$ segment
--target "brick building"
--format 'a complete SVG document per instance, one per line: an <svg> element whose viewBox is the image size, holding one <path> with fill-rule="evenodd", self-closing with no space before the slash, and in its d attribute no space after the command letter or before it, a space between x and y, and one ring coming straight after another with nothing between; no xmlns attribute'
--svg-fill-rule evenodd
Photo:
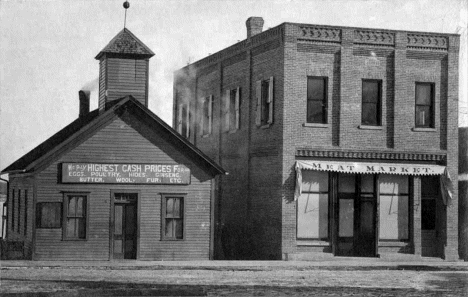
<svg viewBox="0 0 468 297"><path fill-rule="evenodd" d="M174 84L173 127L231 174L218 178L216 257L228 259L241 258L268 259L314 259L334 256L435 257L451 260L459 259L457 110L458 98L458 59L459 35L286 23L262 32L263 18L253 17L247 20L247 39L176 71Z"/></svg>
<svg viewBox="0 0 468 297"><path fill-rule="evenodd" d="M90 112L89 91L79 91L79 117L74 121L6 168L1 173L9 173L7 232L5 250L10 257L22 257L35 260L102 260L125 259L154 260L178 260L211 259L213 253L214 177L226 172L147 108L148 101L149 59L155 54L125 27L110 42L95 58L100 61L99 86L99 108Z"/></svg>

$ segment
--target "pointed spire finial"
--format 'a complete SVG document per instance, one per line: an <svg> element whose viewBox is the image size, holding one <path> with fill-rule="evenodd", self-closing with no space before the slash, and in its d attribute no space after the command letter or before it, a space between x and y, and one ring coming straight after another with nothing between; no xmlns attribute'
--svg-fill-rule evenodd
<svg viewBox="0 0 468 297"><path fill-rule="evenodd" d="M125 15L124 24L124 28L126 28L126 20L127 10L130 6L130 3L127 1L126 0L123 4L123 6L125 9Z"/></svg>

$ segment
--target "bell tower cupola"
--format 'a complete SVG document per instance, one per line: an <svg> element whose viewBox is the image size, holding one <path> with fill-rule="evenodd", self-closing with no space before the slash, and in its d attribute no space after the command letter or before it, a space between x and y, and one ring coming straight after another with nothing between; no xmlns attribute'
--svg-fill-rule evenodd
<svg viewBox="0 0 468 297"><path fill-rule="evenodd" d="M100 61L99 80L99 109L104 110L113 101L128 95L132 95L135 99L148 108L149 60L154 54L151 50L126 28L123 28L95 58Z"/></svg>

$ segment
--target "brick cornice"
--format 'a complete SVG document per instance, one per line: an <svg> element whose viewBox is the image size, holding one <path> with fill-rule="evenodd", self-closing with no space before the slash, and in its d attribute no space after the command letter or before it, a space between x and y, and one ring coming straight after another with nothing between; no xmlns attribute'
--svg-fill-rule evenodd
<svg viewBox="0 0 468 297"><path fill-rule="evenodd" d="M446 153L436 153L414 152L379 151L381 152L370 151L348 150L322 150L314 149L300 148L296 150L296 157L306 157L329 158L340 158L363 159L373 159L390 160L413 161L431 161L440 162L445 161L446 157Z"/></svg>

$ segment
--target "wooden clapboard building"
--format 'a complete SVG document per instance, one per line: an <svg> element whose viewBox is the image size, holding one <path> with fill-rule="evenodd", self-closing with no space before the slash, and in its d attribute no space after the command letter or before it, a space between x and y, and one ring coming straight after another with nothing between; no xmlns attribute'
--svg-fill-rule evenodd
<svg viewBox="0 0 468 297"><path fill-rule="evenodd" d="M117 259L172 260L210 259L213 243L214 199L214 177L226 172L148 109L148 64L154 53L127 29L123 29L96 57L100 62L99 109L89 112L89 92L80 91L80 117L2 171L10 176L7 228L7 241L23 243L25 257L37 260L108 260Z"/></svg>

